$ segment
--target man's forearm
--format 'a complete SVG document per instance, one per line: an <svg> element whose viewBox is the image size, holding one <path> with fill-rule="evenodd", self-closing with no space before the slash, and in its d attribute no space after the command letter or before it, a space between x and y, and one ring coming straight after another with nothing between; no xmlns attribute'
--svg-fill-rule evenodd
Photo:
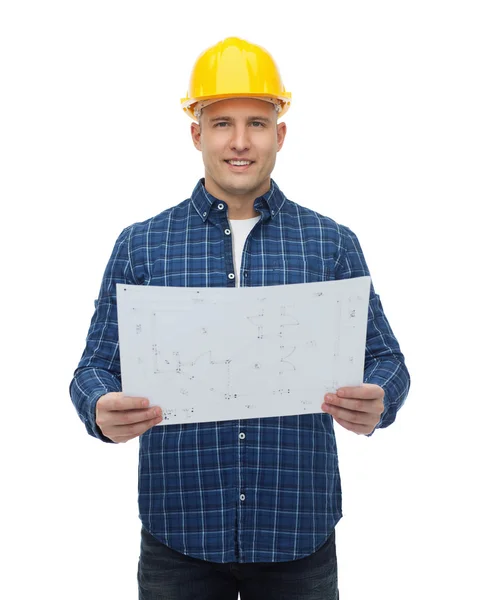
<svg viewBox="0 0 478 600"><path fill-rule="evenodd" d="M109 371L102 369L91 367L83 367L76 370L70 385L70 396L80 418L84 424L89 434L103 441L112 443L112 441L104 436L96 423L96 404L99 397L109 392L117 392L121 391L121 382L119 378Z"/></svg>
<svg viewBox="0 0 478 600"><path fill-rule="evenodd" d="M380 421L375 429L387 427L394 422L398 411L404 403L410 387L410 375L401 355L371 359L364 372L364 383L370 383L378 385L385 391L384 402L385 408Z"/></svg>

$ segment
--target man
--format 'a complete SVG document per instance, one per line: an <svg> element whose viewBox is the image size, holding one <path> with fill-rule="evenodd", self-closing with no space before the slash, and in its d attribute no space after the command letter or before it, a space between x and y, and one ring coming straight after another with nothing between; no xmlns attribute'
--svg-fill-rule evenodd
<svg viewBox="0 0 478 600"><path fill-rule="evenodd" d="M278 122L290 105L290 94L284 90L276 64L264 49L237 38L228 38L204 52L196 62L183 108L196 122L191 124L192 141L203 157L205 174L187 200L142 223L133 224L120 234L105 272L88 335L86 347L70 387L72 399L89 433L106 442L124 442L140 435L139 503L142 526L138 579L140 599L236 599L239 591L242 600L285 598L329 600L338 598L335 527L341 516L341 489L333 421L353 432L370 436L376 428L390 425L407 397L410 381L403 357L372 284L370 298L363 386L340 389L324 398L323 413L202 423L175 424L153 427L163 420L160 407L148 407L148 399L127 397L121 393L115 284L206 287L263 286L333 280L370 275L357 238L350 229L287 199L270 176L286 135L286 124Z"/></svg>

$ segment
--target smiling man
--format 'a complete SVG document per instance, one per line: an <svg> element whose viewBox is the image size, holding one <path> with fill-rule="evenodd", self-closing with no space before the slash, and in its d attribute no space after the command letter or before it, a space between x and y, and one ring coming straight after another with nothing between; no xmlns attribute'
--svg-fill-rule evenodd
<svg viewBox="0 0 478 600"><path fill-rule="evenodd" d="M288 199L270 176L286 136L286 124L278 121L289 108L291 95L284 88L277 67L267 50L243 40L229 37L204 52L195 63L183 109L192 118L191 133L193 144L203 154L204 174L188 199L146 221L126 227L117 240L105 272L84 351L70 387L71 398L89 434L105 442L124 442L140 436L139 509L142 526L138 577L139 599L193 600L238 600L272 600L279 598L310 600L334 600L339 599L335 528L343 513L334 422L353 433L371 436L377 428L389 427L407 397L410 381L403 355L372 284L370 295L363 386L339 389L324 398L323 413L152 427L162 421L161 409L148 406L148 399L124 396L121 389L115 284L204 287L266 286L334 280L370 275L358 239L348 227Z"/></svg>
<svg viewBox="0 0 478 600"><path fill-rule="evenodd" d="M234 98L208 103L204 101L199 124L194 123L190 126L195 147L202 152L205 169L204 187L210 194L225 201L228 207L229 218L238 220L256 216L260 214L253 208L254 200L267 192L270 188L270 177L275 165L277 153L283 145L286 133L286 123L277 123L277 105L269 101L250 98Z"/></svg>

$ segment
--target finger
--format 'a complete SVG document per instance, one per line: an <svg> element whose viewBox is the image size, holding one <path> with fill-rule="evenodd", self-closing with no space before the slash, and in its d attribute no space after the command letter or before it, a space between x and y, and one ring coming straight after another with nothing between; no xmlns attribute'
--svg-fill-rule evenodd
<svg viewBox="0 0 478 600"><path fill-rule="evenodd" d="M103 399L102 406L108 410L113 411L119 411L146 408L149 404L149 399L142 397L137 397L125 396L120 393L118 395Z"/></svg>
<svg viewBox="0 0 478 600"><path fill-rule="evenodd" d="M114 426L106 435L115 441L121 439L124 441L135 438L148 430L155 425L159 424L162 420L162 416L161 416L138 423Z"/></svg>
<svg viewBox="0 0 478 600"><path fill-rule="evenodd" d="M348 410L369 413L380 414L382 410L382 401L378 399L341 398L334 394L327 394L325 397L325 401L327 405L341 407Z"/></svg>
<svg viewBox="0 0 478 600"><path fill-rule="evenodd" d="M370 426L367 426L354 423L338 418L334 417L334 420L344 428L357 434L357 435L369 433L370 431Z"/></svg>
<svg viewBox="0 0 478 600"><path fill-rule="evenodd" d="M374 399L383 396L382 388L376 385L372 384L365 384L361 386L343 387L337 389L337 395L340 397L350 398L367 399Z"/></svg>
<svg viewBox="0 0 478 600"><path fill-rule="evenodd" d="M350 423L365 425L369 425L376 421L377 418L375 414L368 412L369 413L350 410L338 406L328 405L323 405L323 410L334 417L342 419Z"/></svg>
<svg viewBox="0 0 478 600"><path fill-rule="evenodd" d="M144 422L162 416L162 411L160 407L156 406L148 409L136 409L121 411L115 411L111 413L111 422L113 426L118 426Z"/></svg>

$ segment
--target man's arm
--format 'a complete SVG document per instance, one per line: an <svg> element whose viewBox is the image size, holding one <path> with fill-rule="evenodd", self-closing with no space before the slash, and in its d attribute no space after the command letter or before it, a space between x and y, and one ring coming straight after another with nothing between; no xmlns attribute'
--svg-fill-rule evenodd
<svg viewBox="0 0 478 600"><path fill-rule="evenodd" d="M410 376L397 340L384 313L380 298L375 292L373 284L371 284L366 341L364 375L364 383L379 385L385 392L383 400L384 409L379 422L373 431L366 436L371 436L377 428L385 428L394 422L397 413L405 401L410 387ZM336 275L338 279L352 278L370 275L362 250L357 237L351 230L344 226L340 226L341 232L341 247L336 266Z"/></svg>
<svg viewBox="0 0 478 600"><path fill-rule="evenodd" d="M98 399L109 392L121 392L121 384L116 297L116 283L136 284L129 257L129 238L131 227L127 227L119 235L104 273L98 299L95 302L95 310L91 321L83 354L70 385L70 396L80 418L85 425L89 434L106 442L113 442L104 435L96 422L96 407Z"/></svg>

